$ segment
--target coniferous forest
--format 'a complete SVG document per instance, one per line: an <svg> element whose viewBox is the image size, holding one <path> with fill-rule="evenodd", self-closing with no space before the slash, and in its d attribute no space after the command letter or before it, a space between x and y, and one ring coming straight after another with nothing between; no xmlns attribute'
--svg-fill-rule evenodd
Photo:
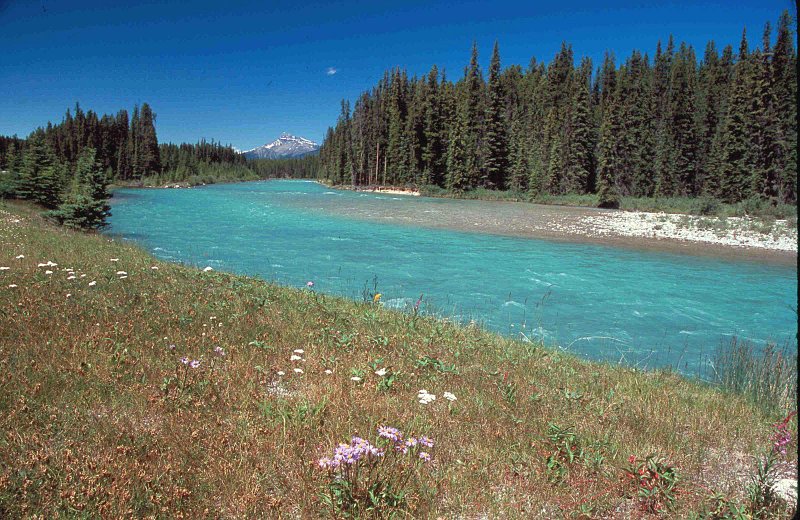
<svg viewBox="0 0 800 520"><path fill-rule="evenodd" d="M494 46L486 79L482 73L476 45L462 77L454 82L434 65L426 76L409 78L405 69L388 70L376 86L360 95L353 108L344 100L336 126L329 128L320 152L320 176L338 185L437 186L459 194L477 188L521 191L532 195L596 194L600 206L617 207L621 196L652 197L708 197L731 203L756 198L774 204L796 203L797 133L797 58L788 11L778 21L776 36L767 22L758 47L751 49L744 31L738 49L709 41L700 58L690 44L658 43L654 56L636 51L619 63L609 52L598 68L586 57L577 63L571 46L565 43L549 64L532 59L526 69L516 64L502 69L498 44Z"/></svg>

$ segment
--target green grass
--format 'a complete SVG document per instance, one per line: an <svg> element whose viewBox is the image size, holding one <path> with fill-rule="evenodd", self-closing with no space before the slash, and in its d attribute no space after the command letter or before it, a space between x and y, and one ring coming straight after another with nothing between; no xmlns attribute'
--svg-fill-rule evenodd
<svg viewBox="0 0 800 520"><path fill-rule="evenodd" d="M493 518L638 517L674 498L673 509L655 515L684 517L713 503L712 491L740 504L745 500L744 480L756 467L749 460L771 446L772 425L782 414L763 410L742 397L665 372L642 372L629 368L589 362L537 345L504 338L475 327L466 327L254 279L160 262L136 247L101 236L81 234L49 226L30 207L0 203L0 267L0 309L0 517L292 517L313 518L327 514L324 499L329 477L314 465L332 447L356 434L374 440L377 425L387 424L434 438L433 463L418 468L395 506L398 517ZM662 495L643 499L629 475L629 456L678 475L677 484L658 487ZM439 396L432 404L420 405L415 397L421 388ZM178 360L184 356L203 362L198 369L189 369ZM290 361L294 350L301 348L303 361ZM458 397L451 403L442 398L445 390ZM374 373L385 367L392 382ZM225 349L225 357L214 356L216 345ZM796 463L794 440L789 463ZM37 267L51 260L57 267ZM790 430L797 435L796 416Z"/></svg>

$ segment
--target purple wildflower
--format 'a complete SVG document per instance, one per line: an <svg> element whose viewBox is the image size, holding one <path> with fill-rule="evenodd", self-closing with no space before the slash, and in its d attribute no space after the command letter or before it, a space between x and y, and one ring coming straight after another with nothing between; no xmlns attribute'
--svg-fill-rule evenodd
<svg viewBox="0 0 800 520"><path fill-rule="evenodd" d="M307 287L309 288L313 288L314 286L314 282L312 281L308 281L306 284Z"/></svg>
<svg viewBox="0 0 800 520"><path fill-rule="evenodd" d="M782 456L786 456L786 447L791 441L791 434L788 429L789 420L797 413L795 412L791 412L780 422L774 424L773 426L775 430L771 438L773 442L773 452Z"/></svg>
<svg viewBox="0 0 800 520"><path fill-rule="evenodd" d="M430 462L431 460L431 455L426 452L420 452L419 454L419 458L423 460L425 462Z"/></svg>
<svg viewBox="0 0 800 520"><path fill-rule="evenodd" d="M198 360L192 360L190 364L190 367L194 369L198 368L200 366L201 362Z"/></svg>
<svg viewBox="0 0 800 520"><path fill-rule="evenodd" d="M378 436L392 441L397 442L402 439L402 432L396 428L387 426L379 426L377 430L378 432Z"/></svg>
<svg viewBox="0 0 800 520"><path fill-rule="evenodd" d="M224 350L221 346L217 346L215 347L214 348L214 352L218 355L222 357L224 357L226 354Z"/></svg>
<svg viewBox="0 0 800 520"><path fill-rule="evenodd" d="M188 365L190 361L189 360L187 357L182 357L181 359L180 357L180 362L185 365Z"/></svg>
<svg viewBox="0 0 800 520"><path fill-rule="evenodd" d="M422 436L417 439L420 445L430 448L434 446L433 440L429 438L426 436Z"/></svg>

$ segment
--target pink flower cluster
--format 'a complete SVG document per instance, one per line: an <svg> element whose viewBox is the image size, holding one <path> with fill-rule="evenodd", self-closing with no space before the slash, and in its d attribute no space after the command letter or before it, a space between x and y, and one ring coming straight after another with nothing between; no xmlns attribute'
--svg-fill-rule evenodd
<svg viewBox="0 0 800 520"><path fill-rule="evenodd" d="M356 465L360 461L374 462L385 455L388 448L378 448L365 439L354 435L349 444L341 443L336 447L332 456L320 458L317 463L319 468L330 470ZM395 453L405 455L410 452L424 462L431 462L431 454L420 448L432 448L434 444L433 440L425 436L404 438L403 432L396 428L384 425L377 428L378 438L389 442Z"/></svg>
<svg viewBox="0 0 800 520"><path fill-rule="evenodd" d="M318 462L318 466L323 469L333 469L338 468L343 465L352 465L363 459L370 459L380 457L384 455L384 450L379 449L371 444L367 440L360 437L353 436L349 445L342 443L337 446L332 457L322 457Z"/></svg>
<svg viewBox="0 0 800 520"><path fill-rule="evenodd" d="M773 445L773 452L782 456L786 456L786 447L791 441L791 434L788 428L788 424L790 420L797 412L795 411L790 413L780 422L774 424L773 426L775 430L771 438Z"/></svg>

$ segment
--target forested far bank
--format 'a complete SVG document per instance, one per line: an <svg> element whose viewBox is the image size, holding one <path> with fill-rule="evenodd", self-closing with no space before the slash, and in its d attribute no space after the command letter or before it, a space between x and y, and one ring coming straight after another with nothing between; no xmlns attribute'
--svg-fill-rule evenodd
<svg viewBox="0 0 800 520"><path fill-rule="evenodd" d="M576 67L572 47L565 43L549 65L532 58L526 70L515 64L502 70L498 45L494 47L487 78L483 78L476 45L462 78L454 82L434 65L426 76L409 78L403 69L388 70L376 86L360 95L352 110L345 100L336 126L329 128L320 152L320 177L336 184L437 186L458 194L477 189L512 190L534 197L594 194L600 206L618 206L620 197L707 197L730 203L756 199L772 204L796 204L797 132L797 59L790 14L782 13L773 42L771 25L766 23L759 46L751 51L744 31L737 51L729 44L720 51L715 41L709 41L699 62L693 47L670 38L665 46L659 41L653 58L637 50L619 64L610 52L596 71L590 58L583 58Z"/></svg>

